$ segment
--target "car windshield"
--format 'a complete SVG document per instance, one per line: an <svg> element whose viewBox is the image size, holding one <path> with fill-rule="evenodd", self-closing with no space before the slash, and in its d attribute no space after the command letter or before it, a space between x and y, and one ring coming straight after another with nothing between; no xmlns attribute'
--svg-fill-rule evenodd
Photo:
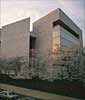
<svg viewBox="0 0 85 100"><path fill-rule="evenodd" d="M14 92L10 92L9 95L15 95L15 93Z"/></svg>
<svg viewBox="0 0 85 100"><path fill-rule="evenodd" d="M7 95L7 93L3 93L6 95Z"/></svg>

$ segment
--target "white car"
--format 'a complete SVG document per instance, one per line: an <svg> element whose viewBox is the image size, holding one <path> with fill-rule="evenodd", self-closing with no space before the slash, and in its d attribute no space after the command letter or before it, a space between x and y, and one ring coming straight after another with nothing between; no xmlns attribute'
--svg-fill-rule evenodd
<svg viewBox="0 0 85 100"><path fill-rule="evenodd" d="M1 92L0 93L0 98L7 100L14 100L18 99L19 96L13 92L9 91L3 91Z"/></svg>

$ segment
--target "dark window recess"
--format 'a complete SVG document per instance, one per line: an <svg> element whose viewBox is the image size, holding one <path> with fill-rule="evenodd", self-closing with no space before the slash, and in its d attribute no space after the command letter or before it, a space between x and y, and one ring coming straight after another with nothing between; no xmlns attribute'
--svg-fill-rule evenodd
<svg viewBox="0 0 85 100"><path fill-rule="evenodd" d="M75 33L77 32L74 31L68 26L63 22L60 20L56 20L58 21L53 22L53 27L56 27L54 26L59 25L69 32L77 38L79 39L79 35Z"/></svg>
<svg viewBox="0 0 85 100"><path fill-rule="evenodd" d="M30 37L30 49L29 53L30 57L31 58L35 56L35 46L36 38L31 36Z"/></svg>
<svg viewBox="0 0 85 100"><path fill-rule="evenodd" d="M36 38L30 36L30 49L35 49L35 46Z"/></svg>

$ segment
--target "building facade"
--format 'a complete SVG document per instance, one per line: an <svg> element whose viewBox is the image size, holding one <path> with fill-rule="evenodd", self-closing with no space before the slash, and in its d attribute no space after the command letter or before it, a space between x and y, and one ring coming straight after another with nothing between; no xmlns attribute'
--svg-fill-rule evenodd
<svg viewBox="0 0 85 100"><path fill-rule="evenodd" d="M24 56L28 56L29 59L29 53L31 57L36 50L39 54L47 56L46 55L50 54L48 53L51 52L56 53L57 51L66 47L67 48L74 48L76 47L81 48L83 47L82 36L82 32L80 28L60 9L57 9L47 15L41 18L33 23L33 32L30 32L30 18L25 19L8 25L2 27L0 37L1 41L0 56L6 58L11 57Z"/></svg>
<svg viewBox="0 0 85 100"><path fill-rule="evenodd" d="M41 18L35 22L33 24L33 28L34 34L35 32L37 37L36 42L36 48L38 52L39 50L40 54L44 55L48 55L49 51L53 51L51 52L55 53L59 50L65 48L77 48L75 47L81 48L83 47L82 36L82 32L80 28L64 13L61 9L57 9L47 15Z"/></svg>

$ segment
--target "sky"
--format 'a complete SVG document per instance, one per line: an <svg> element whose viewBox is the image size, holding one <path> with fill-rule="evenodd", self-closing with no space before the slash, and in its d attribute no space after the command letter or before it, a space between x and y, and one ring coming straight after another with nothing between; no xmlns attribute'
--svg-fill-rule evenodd
<svg viewBox="0 0 85 100"><path fill-rule="evenodd" d="M0 3L0 27L8 24L11 23L15 22L22 19L30 17L31 19L31 31L32 29L32 23L41 17L44 16L54 10L58 8L61 8L75 23L80 27L83 32L83 43L85 47L85 10L84 12L85 8L85 0L1 0Z"/></svg>

